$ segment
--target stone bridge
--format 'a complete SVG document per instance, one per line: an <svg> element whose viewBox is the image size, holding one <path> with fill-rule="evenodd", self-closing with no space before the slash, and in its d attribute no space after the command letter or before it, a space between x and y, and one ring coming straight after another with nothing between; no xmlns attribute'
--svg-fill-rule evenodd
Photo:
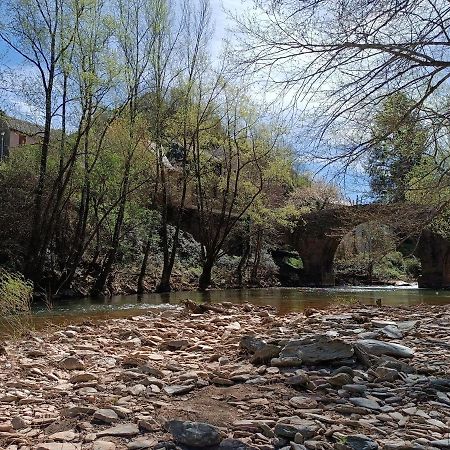
<svg viewBox="0 0 450 450"><path fill-rule="evenodd" d="M288 244L298 252L303 262L303 268L300 275L301 285L322 287L335 285L335 280L333 268L334 257L338 246L344 236L358 225L373 221L389 226L397 235L399 242L409 238L415 238L417 242L414 254L420 259L422 267L422 273L418 281L420 287L439 288L450 288L450 242L425 228L434 215L433 209L410 205L371 205L340 206L311 213L305 216L293 232L288 233Z"/></svg>

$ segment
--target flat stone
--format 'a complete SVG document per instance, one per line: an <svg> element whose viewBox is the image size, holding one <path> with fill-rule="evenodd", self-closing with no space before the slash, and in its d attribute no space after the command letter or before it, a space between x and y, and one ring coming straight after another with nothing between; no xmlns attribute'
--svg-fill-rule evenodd
<svg viewBox="0 0 450 450"><path fill-rule="evenodd" d="M92 450L116 450L116 446L115 443L108 441L98 440L93 443L93 445Z"/></svg>
<svg viewBox="0 0 450 450"><path fill-rule="evenodd" d="M379 445L370 438L364 435L348 435L345 440L345 444L353 450L378 450Z"/></svg>
<svg viewBox="0 0 450 450"><path fill-rule="evenodd" d="M234 439L229 438L222 440L219 446L219 450L253 450L254 448L239 440L235 439Z"/></svg>
<svg viewBox="0 0 450 450"><path fill-rule="evenodd" d="M61 441L66 442L74 440L77 436L76 432L70 431L62 431L49 435L49 439L56 441Z"/></svg>
<svg viewBox="0 0 450 450"><path fill-rule="evenodd" d="M381 409L380 405L375 401L362 397L354 397L356 398L351 398L348 400L356 406L373 410L377 411Z"/></svg>
<svg viewBox="0 0 450 450"><path fill-rule="evenodd" d="M305 440L314 437L319 429L318 425L314 422L309 420L305 420L301 419L295 423L291 423L279 422L275 425L274 432L277 436L279 436L290 439L294 438L297 433L301 434Z"/></svg>
<svg viewBox="0 0 450 450"><path fill-rule="evenodd" d="M97 433L97 437L107 436L128 437L132 437L139 434L139 430L137 425L129 423L130 424L121 424L101 431Z"/></svg>
<svg viewBox="0 0 450 450"><path fill-rule="evenodd" d="M195 387L195 385L190 384L188 385L170 385L164 386L163 390L169 395L173 396L176 395L180 395L188 393L192 391Z"/></svg>
<svg viewBox="0 0 450 450"><path fill-rule="evenodd" d="M74 384L92 381L97 379L97 377L93 374L85 372L81 373L80 373L73 376L69 379L69 382Z"/></svg>
<svg viewBox="0 0 450 450"><path fill-rule="evenodd" d="M110 424L118 420L119 418L118 414L113 410L111 409L100 409L96 410L93 416L94 421Z"/></svg>
<svg viewBox="0 0 450 450"><path fill-rule="evenodd" d="M302 409L307 409L316 408L318 405L317 401L311 398L303 396L295 396L297 397L293 397L289 400L289 404L295 408Z"/></svg>
<svg viewBox="0 0 450 450"><path fill-rule="evenodd" d="M17 416L12 419L11 422L12 427L16 430L18 430L26 428L28 425L26 421L22 418Z"/></svg>
<svg viewBox="0 0 450 450"><path fill-rule="evenodd" d="M354 353L353 347L349 344L339 339L334 339L327 336L318 335L307 339L289 341L281 351L280 354L280 358L292 357L300 359L306 364L314 364L338 360L345 360L351 358Z"/></svg>
<svg viewBox="0 0 450 450"><path fill-rule="evenodd" d="M358 340L356 344L358 348L370 355L380 356L383 355L388 355L396 357L405 358L411 358L414 354L413 350L405 346L398 344L372 339L361 339L363 340Z"/></svg>
<svg viewBox="0 0 450 450"><path fill-rule="evenodd" d="M167 423L167 428L174 438L175 442L196 448L205 448L220 444L221 439L221 434L217 428L209 424L200 422L196 422L172 420Z"/></svg>
<svg viewBox="0 0 450 450"><path fill-rule="evenodd" d="M79 447L75 446L74 444L68 443L57 443L53 442L51 443L43 443L39 444L38 443L36 447L33 447L37 450L79 450Z"/></svg>
<svg viewBox="0 0 450 450"><path fill-rule="evenodd" d="M127 448L130 450L142 450L152 448L159 442L155 439L152 439L140 438L133 441L132 441L127 444Z"/></svg>

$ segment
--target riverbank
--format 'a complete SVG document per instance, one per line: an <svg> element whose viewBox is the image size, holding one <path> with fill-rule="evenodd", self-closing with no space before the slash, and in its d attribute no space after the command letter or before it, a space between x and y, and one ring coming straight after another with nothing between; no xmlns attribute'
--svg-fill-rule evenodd
<svg viewBox="0 0 450 450"><path fill-rule="evenodd" d="M377 449L449 448L450 386L450 306L381 307L352 305L278 316L273 308L225 303L200 310L183 308L149 312L128 318L83 323L41 332L31 332L22 339L7 342L0 358L0 448L40 450L175 448L175 441L183 448L266 449Z"/></svg>

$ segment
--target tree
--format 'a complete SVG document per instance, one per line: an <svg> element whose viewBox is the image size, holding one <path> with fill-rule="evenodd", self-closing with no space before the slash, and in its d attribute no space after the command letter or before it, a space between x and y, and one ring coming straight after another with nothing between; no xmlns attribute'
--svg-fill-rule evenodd
<svg viewBox="0 0 450 450"><path fill-rule="evenodd" d="M375 117L372 133L372 139L374 143L371 147L368 160L368 172L370 176L370 183L372 194L376 201L386 203L405 202L409 178L414 167L418 165L426 150L427 134L417 111L413 110L414 101L403 93L397 92L385 100L380 111Z"/></svg>
<svg viewBox="0 0 450 450"><path fill-rule="evenodd" d="M450 17L450 4L445 0L419 0L405 1L391 0L364 2L356 0L254 0L255 8L248 17L235 17L242 38L238 56L240 62L283 90L284 98L289 98L302 109L314 109L314 120L311 124L318 133L316 157L328 163L339 162L346 168L368 152L374 141L368 130L368 117L394 92L414 93L414 99L397 125L407 120L412 112L426 107L428 117L449 119L444 109L434 109L430 99L445 90L450 78L448 52L450 41L447 24ZM324 155L324 144L330 137L334 137L331 150Z"/></svg>

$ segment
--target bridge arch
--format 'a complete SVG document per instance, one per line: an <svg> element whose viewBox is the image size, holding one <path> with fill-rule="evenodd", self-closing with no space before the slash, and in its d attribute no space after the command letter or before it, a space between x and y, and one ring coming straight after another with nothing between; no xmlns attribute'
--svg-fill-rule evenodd
<svg viewBox="0 0 450 450"><path fill-rule="evenodd" d="M450 288L450 241L428 230L422 230L423 224L423 218L417 209L400 210L398 206L392 205L387 206L379 205L362 205L360 206L347 206L319 211L307 215L290 235L290 245L297 251L303 262L303 267L300 271L300 286L329 287L335 285L334 260L337 249L344 236L358 225L372 221L384 224L393 229L400 236L415 236L418 240L415 254L421 262L422 272L418 280L419 287L436 288Z"/></svg>

